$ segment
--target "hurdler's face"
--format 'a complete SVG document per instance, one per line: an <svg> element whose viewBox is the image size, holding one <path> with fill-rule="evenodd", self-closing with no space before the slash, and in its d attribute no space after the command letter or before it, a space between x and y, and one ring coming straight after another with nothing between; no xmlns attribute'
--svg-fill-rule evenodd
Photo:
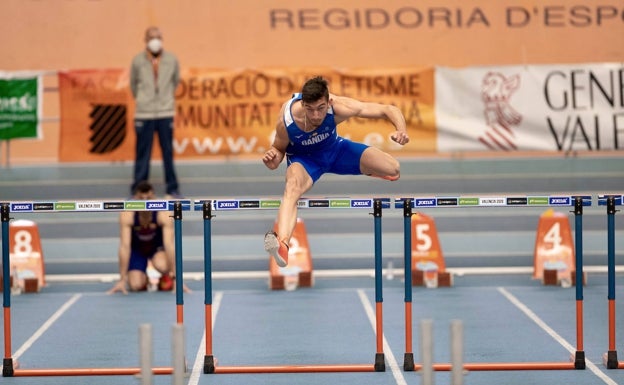
<svg viewBox="0 0 624 385"><path fill-rule="evenodd" d="M311 123L315 126L319 126L325 118L326 115L330 106L330 101L326 99L322 98L317 101L309 103L302 103L307 119Z"/></svg>

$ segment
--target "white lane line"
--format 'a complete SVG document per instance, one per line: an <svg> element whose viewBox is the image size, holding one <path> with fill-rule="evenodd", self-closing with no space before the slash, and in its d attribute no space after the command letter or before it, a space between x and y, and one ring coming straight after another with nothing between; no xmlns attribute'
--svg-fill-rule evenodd
<svg viewBox="0 0 624 385"><path fill-rule="evenodd" d="M527 316L562 346L572 354L575 354L576 348L562 337L525 305L513 295L506 290L505 288L499 287L498 291ZM605 374L594 364L587 359L585 359L586 367L590 370L607 385L617 385L619 384Z"/></svg>
<svg viewBox="0 0 624 385"><path fill-rule="evenodd" d="M386 339L384 334L383 339L383 343L384 355L387 360L397 385L407 385L407 383L398 364ZM357 292L374 331L376 332L376 317L372 306L368 300L366 295L362 289L358 289Z"/></svg>
<svg viewBox="0 0 624 385"><path fill-rule="evenodd" d="M196 356L189 379L188 385L197 385L203 372L204 361L206 345L205 343L206 339L206 331L204 328L204 332ZM213 299L212 304L212 324L213 330L216 318L223 296L223 292L217 290Z"/></svg>
<svg viewBox="0 0 624 385"><path fill-rule="evenodd" d="M56 311L29 339L25 341L23 345L13 354L13 358L16 360L30 348L35 342L39 338L51 327L53 323L75 303L83 294L75 294Z"/></svg>

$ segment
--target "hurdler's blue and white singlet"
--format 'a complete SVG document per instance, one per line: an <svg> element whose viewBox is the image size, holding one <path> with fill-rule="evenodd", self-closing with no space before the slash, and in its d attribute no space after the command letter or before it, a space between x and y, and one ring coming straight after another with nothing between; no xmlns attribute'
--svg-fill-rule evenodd
<svg viewBox="0 0 624 385"><path fill-rule="evenodd" d="M289 141L286 151L288 166L295 162L302 164L315 183L323 173L332 173L346 175L356 175L361 174L360 167L360 159L363 152L369 146L359 143L353 142L338 135L332 106L330 106L324 120L315 130L308 132L303 131L295 122L292 112L292 106L294 102L301 100L302 95L298 92L287 103L283 117Z"/></svg>

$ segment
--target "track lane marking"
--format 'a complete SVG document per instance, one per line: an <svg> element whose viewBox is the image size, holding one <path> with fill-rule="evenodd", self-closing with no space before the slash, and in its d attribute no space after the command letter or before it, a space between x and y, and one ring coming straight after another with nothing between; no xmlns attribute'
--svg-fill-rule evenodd
<svg viewBox="0 0 624 385"><path fill-rule="evenodd" d="M203 372L204 359L205 355L206 343L206 331L204 327L204 332L202 336L201 342L196 355L195 361L193 365L191 373L189 378L188 385L197 385ZM224 293L221 291L217 291L212 302L212 327L214 331L214 324L215 326L216 319Z"/></svg>
<svg viewBox="0 0 624 385"><path fill-rule="evenodd" d="M497 290L514 305L526 315L530 319L562 346L572 354L575 354L576 348L562 337L553 329L523 303L503 287L498 287ZM617 385L619 384L604 373L594 364L585 358L586 367L591 371L607 385Z"/></svg>
<svg viewBox="0 0 624 385"><path fill-rule="evenodd" d="M407 383L400 368L396 359L393 354L385 335L384 334L383 339L384 356L386 357L392 373L397 385L407 385ZM376 318L375 313L372 306L362 288L357 290L358 295L370 322L375 333L376 331Z"/></svg>
<svg viewBox="0 0 624 385"><path fill-rule="evenodd" d="M49 318L42 325L36 332L32 334L13 355L13 358L16 360L24 354L52 325L55 322L83 295L81 294L75 294L66 302Z"/></svg>

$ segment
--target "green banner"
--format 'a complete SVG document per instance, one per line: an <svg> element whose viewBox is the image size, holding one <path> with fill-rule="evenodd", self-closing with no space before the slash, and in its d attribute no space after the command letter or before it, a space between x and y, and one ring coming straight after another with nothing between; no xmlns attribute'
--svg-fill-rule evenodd
<svg viewBox="0 0 624 385"><path fill-rule="evenodd" d="M0 140L4 140L16 138L35 138L40 137L39 132L40 99L41 97L39 90L39 77L34 77L30 78L16 78L4 79L0 78Z"/></svg>

